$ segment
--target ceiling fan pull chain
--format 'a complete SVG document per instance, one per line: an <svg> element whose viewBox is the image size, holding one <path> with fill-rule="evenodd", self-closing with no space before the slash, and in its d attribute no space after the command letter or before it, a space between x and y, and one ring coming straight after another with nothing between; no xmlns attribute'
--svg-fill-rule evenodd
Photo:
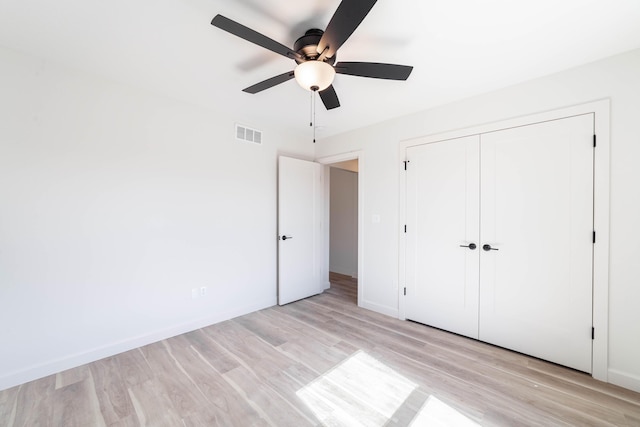
<svg viewBox="0 0 640 427"><path fill-rule="evenodd" d="M317 91L317 87L316 89L312 91L312 100L313 120L313 143L317 142L316 141L316 101L317 97L316 95Z"/></svg>
<svg viewBox="0 0 640 427"><path fill-rule="evenodd" d="M311 95L311 120L310 124L313 128L313 143L317 142L315 136L316 132L316 93L318 92L319 88L319 87L314 85L310 87Z"/></svg>
<svg viewBox="0 0 640 427"><path fill-rule="evenodd" d="M310 93L310 127L313 126L313 97L314 93L312 90Z"/></svg>

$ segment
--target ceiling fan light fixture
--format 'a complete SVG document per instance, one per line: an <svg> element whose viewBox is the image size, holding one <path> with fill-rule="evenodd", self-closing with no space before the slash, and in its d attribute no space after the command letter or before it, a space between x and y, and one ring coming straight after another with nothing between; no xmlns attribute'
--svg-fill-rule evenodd
<svg viewBox="0 0 640 427"><path fill-rule="evenodd" d="M298 64L294 71L295 78L298 83L303 89L311 91L313 90L322 91L329 87L333 82L336 73L334 68L326 62L314 60L311 60Z"/></svg>

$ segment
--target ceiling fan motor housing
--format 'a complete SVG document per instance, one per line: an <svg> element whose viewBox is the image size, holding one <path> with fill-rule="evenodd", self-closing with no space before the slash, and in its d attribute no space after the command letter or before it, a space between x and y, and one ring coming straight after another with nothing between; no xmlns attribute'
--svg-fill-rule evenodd
<svg viewBox="0 0 640 427"><path fill-rule="evenodd" d="M325 31L318 29L310 29L305 32L306 33L295 41L293 50L298 53L307 60L315 60L320 55L317 50L317 47ZM336 59L336 54L333 57L324 59L328 64L333 65ZM299 64L304 61L297 59L295 61Z"/></svg>

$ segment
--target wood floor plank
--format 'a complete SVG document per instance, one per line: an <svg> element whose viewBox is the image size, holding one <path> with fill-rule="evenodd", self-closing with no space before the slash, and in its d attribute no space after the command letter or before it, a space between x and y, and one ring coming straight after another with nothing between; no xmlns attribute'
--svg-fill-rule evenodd
<svg viewBox="0 0 640 427"><path fill-rule="evenodd" d="M16 386L14 387L0 391L0 419L4 419L4 423L8 426L12 426L14 423L17 407L17 403L20 386Z"/></svg>
<svg viewBox="0 0 640 427"><path fill-rule="evenodd" d="M596 381L588 375L511 351L409 321L402 321L357 307L357 282L348 276L331 274L332 287L319 295L283 306L276 306L184 334L0 392L0 426L107 426L111 427L150 426L288 426L345 425L406 426L419 419L435 399L451 414L482 426L640 426L640 393Z"/></svg>
<svg viewBox="0 0 640 427"><path fill-rule="evenodd" d="M224 350L220 354L231 358L234 364L239 365L243 363L252 362L252 360L259 359L259 355L251 346L247 346L247 342L251 343L253 342L260 343L261 340L239 324L232 321L227 321L215 324L202 329L202 331L220 347ZM242 349L247 347L251 351L243 357L238 356L243 356Z"/></svg>
<svg viewBox="0 0 640 427"><path fill-rule="evenodd" d="M65 387L65 386L80 382L89 378L91 374L88 365L83 365L78 367L67 370L56 374L56 383L55 388L58 389Z"/></svg>
<svg viewBox="0 0 640 427"><path fill-rule="evenodd" d="M318 305L314 306L308 306L308 300L303 300L283 306L272 307L272 311L280 311L288 314L309 325L316 326L318 329L325 330L320 326L325 323L332 320L331 314L331 310Z"/></svg>
<svg viewBox="0 0 640 427"><path fill-rule="evenodd" d="M184 417L185 423L189 425L240 425L245 422L249 424L260 424L260 416L246 401L241 398L233 388L211 364L193 347L186 348L182 347L174 347L173 352L184 368L190 379L206 400L206 404Z"/></svg>
<svg viewBox="0 0 640 427"><path fill-rule="evenodd" d="M127 387L135 386L143 383L153 378L153 373L148 363L139 348L113 356L117 361L120 371L120 376Z"/></svg>
<svg viewBox="0 0 640 427"><path fill-rule="evenodd" d="M272 323L258 312L255 312L233 320L247 329L267 343L273 346L278 346L291 339L293 339L295 334L288 331L277 323Z"/></svg>
<svg viewBox="0 0 640 427"><path fill-rule="evenodd" d="M81 381L76 382L55 390L53 394L54 403L52 424L55 426L78 427L92 426L99 427L106 427L106 423L103 416L95 389L93 378L89 377Z"/></svg>
<svg viewBox="0 0 640 427"><path fill-rule="evenodd" d="M527 367L534 371L540 372L555 378L563 382L572 383L579 387L588 390L592 390L604 395L630 403L634 408L638 408L638 393L615 385L595 380L591 377L580 372L571 369L567 369L559 365L533 358L527 358Z"/></svg>
<svg viewBox="0 0 640 427"><path fill-rule="evenodd" d="M155 379L151 379L131 387L128 390L140 426L173 427L183 425L182 418L174 406L171 398L162 383Z"/></svg>
<svg viewBox="0 0 640 427"><path fill-rule="evenodd" d="M293 304L284 309L283 307L260 311L261 315L273 322L281 325L295 332L294 338L296 339L302 336L311 338L327 346L333 346L342 341L341 337L328 333L327 331L305 322L300 319L295 312L292 312Z"/></svg>
<svg viewBox="0 0 640 427"><path fill-rule="evenodd" d="M107 425L113 425L125 420L132 418L136 421L135 412L125 382L120 375L121 369L118 358L114 357L110 357L95 362L89 365L91 376L93 380L96 394L99 404L101 412Z"/></svg>
<svg viewBox="0 0 640 427"><path fill-rule="evenodd" d="M318 374L322 374L332 368L343 360L348 357L350 353L347 353L335 347L329 347L317 341L304 337L295 340L289 341L279 346L280 350L289 357L308 367L309 369Z"/></svg>
<svg viewBox="0 0 640 427"><path fill-rule="evenodd" d="M55 375L51 375L22 385L19 389L17 398L15 415L13 427L28 427L53 426L53 409L54 411L53 393L55 389ZM4 414L0 414L0 419L4 418Z"/></svg>
<svg viewBox="0 0 640 427"><path fill-rule="evenodd" d="M207 404L206 398L202 393L193 383L178 360L174 357L169 342L165 341L148 345L141 348L141 350L154 373L154 378L159 388L164 390L163 394L170 400L174 409L178 415L182 416L196 411L201 407Z"/></svg>
<svg viewBox="0 0 640 427"><path fill-rule="evenodd" d="M317 374L296 360L291 358L263 340L260 336L255 335L238 322L230 322L224 329L218 333L218 342L224 345L236 358L243 365L233 370L236 375L242 374L235 383L246 393L251 392L241 387L246 383L249 374L255 376L254 383L265 384L265 392L275 393L282 399L289 402L298 402L296 411L307 417L312 416L307 408L300 405L295 392L306 383L316 378ZM234 377L225 375L225 379ZM256 397L261 399L262 393Z"/></svg>
<svg viewBox="0 0 640 427"><path fill-rule="evenodd" d="M218 342L226 348L242 364L255 370L263 371L267 375L273 374L281 371L289 367L294 361L282 357L282 353L248 330L238 323L234 322L229 322L224 328L217 331Z"/></svg>
<svg viewBox="0 0 640 427"><path fill-rule="evenodd" d="M212 331L210 336L208 327L203 329L186 334L191 342L194 349L215 368L216 372L224 373L237 367L240 366L238 360L231 355L229 351L215 341L215 331Z"/></svg>
<svg viewBox="0 0 640 427"><path fill-rule="evenodd" d="M126 417L120 419L116 422L109 425L109 427L135 427L140 426L142 425L138 419L137 415L134 413Z"/></svg>
<svg viewBox="0 0 640 427"><path fill-rule="evenodd" d="M272 389L267 383L258 380L254 373L244 366L241 366L224 374L225 379L252 405L271 426L298 426L315 425L316 421L308 417L303 413L307 411L300 402L286 400Z"/></svg>
<svg viewBox="0 0 640 427"><path fill-rule="evenodd" d="M409 426L415 417L415 415L423 406L428 400L430 395L420 387L412 391L412 392L390 418L387 425L392 426Z"/></svg>

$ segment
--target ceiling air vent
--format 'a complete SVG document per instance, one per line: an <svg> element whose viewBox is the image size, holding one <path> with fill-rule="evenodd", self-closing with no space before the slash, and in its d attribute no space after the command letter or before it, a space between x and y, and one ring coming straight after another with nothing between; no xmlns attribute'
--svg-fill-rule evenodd
<svg viewBox="0 0 640 427"><path fill-rule="evenodd" d="M236 124L236 139L244 141L253 142L251 143L261 144L262 140L262 132L242 125Z"/></svg>

